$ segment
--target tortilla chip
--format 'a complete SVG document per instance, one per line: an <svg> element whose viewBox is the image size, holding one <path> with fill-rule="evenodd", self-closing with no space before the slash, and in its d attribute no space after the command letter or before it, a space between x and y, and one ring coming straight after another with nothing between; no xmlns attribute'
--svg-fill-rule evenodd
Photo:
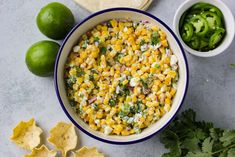
<svg viewBox="0 0 235 157"><path fill-rule="evenodd" d="M109 8L120 7L126 7L135 8L139 9L146 10L152 2L154 0L73 0L77 3L83 7L91 12L94 12Z"/></svg>
<svg viewBox="0 0 235 157"><path fill-rule="evenodd" d="M32 154L28 154L24 156L26 157L55 157L57 153L55 150L50 150L44 145L43 145L39 148L34 148L31 153Z"/></svg>
<svg viewBox="0 0 235 157"><path fill-rule="evenodd" d="M102 153L98 152L97 148L93 147L93 148L82 147L82 148L78 150L75 152L73 152L74 156L75 157L104 157L104 155Z"/></svg>
<svg viewBox="0 0 235 157"><path fill-rule="evenodd" d="M20 147L22 148L31 150L39 145L41 140L40 137L41 133L43 132L42 129L37 126L34 119L31 119L27 122L21 121L13 130L13 134L11 138L11 140L15 143Z"/></svg>
<svg viewBox="0 0 235 157"><path fill-rule="evenodd" d="M72 124L68 124L64 122L59 122L55 127L50 130L50 137L48 139L49 142L53 144L56 148L62 152L62 156L64 156L65 157L68 151L74 149L76 147L77 143L77 137L74 125Z"/></svg>

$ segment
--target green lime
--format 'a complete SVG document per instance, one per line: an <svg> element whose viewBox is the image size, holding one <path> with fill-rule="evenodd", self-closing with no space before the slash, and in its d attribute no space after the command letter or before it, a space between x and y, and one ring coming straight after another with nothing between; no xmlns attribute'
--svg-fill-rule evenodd
<svg viewBox="0 0 235 157"><path fill-rule="evenodd" d="M34 74L38 76L44 77L53 74L55 61L60 45L55 42L51 41L41 41L32 45L28 50L26 54L26 59L25 59L28 69Z"/></svg>
<svg viewBox="0 0 235 157"><path fill-rule="evenodd" d="M63 39L73 27L75 22L74 17L72 13L69 8L62 4L57 2L52 2L54 3L50 3L42 8L37 16L37 25L40 31L45 35L50 38L57 40Z"/></svg>

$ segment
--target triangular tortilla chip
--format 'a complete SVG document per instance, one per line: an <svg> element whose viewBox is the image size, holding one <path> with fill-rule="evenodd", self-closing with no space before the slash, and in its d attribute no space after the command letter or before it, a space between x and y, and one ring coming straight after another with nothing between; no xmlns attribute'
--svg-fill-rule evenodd
<svg viewBox="0 0 235 157"><path fill-rule="evenodd" d="M77 136L74 125L73 124L69 124L64 122L58 122L57 125L50 130L50 138L49 136L48 141L54 145L57 149L61 150L63 156L65 157L68 151L74 149L76 147L77 143Z"/></svg>
<svg viewBox="0 0 235 157"><path fill-rule="evenodd" d="M57 152L54 150L50 150L44 145L43 145L39 148L34 148L31 153L32 154L28 154L24 156L26 157L56 157Z"/></svg>
<svg viewBox="0 0 235 157"><path fill-rule="evenodd" d="M40 138L40 134L43 132L42 129L36 126L35 121L36 120L32 119L27 122L21 121L13 130L13 134L11 138L11 140L15 143L20 147L22 148L31 150L39 145L41 140Z"/></svg>
<svg viewBox="0 0 235 157"><path fill-rule="evenodd" d="M102 153L98 152L98 151L95 147L91 148L83 147L82 148L78 150L75 152L73 152L74 156L75 157L104 157L104 155Z"/></svg>

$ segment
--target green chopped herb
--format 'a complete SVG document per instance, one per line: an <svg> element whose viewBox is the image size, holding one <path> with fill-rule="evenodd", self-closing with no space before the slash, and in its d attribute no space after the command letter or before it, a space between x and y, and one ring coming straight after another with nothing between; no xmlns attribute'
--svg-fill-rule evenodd
<svg viewBox="0 0 235 157"><path fill-rule="evenodd" d="M96 112L99 108L98 105L94 103L93 105L92 103L92 107Z"/></svg>
<svg viewBox="0 0 235 157"><path fill-rule="evenodd" d="M86 49L89 43L89 40L85 40L84 45L83 43L82 48Z"/></svg>
<svg viewBox="0 0 235 157"><path fill-rule="evenodd" d="M83 69L84 68L76 67L77 77L80 77L84 75L85 73Z"/></svg>
<svg viewBox="0 0 235 157"><path fill-rule="evenodd" d="M145 40L142 39L140 43L140 46L144 45L145 44L146 44Z"/></svg>
<svg viewBox="0 0 235 157"><path fill-rule="evenodd" d="M114 49L111 47L110 46L108 50L111 51Z"/></svg>
<svg viewBox="0 0 235 157"><path fill-rule="evenodd" d="M160 67L160 65L159 64L155 64L154 67L155 68L159 69Z"/></svg>
<svg viewBox="0 0 235 157"><path fill-rule="evenodd" d="M130 113L135 114L136 113L138 108L136 107L138 106L133 105L135 106L131 106L130 109Z"/></svg>
<svg viewBox="0 0 235 157"><path fill-rule="evenodd" d="M94 81L94 75L90 74L92 75L89 75L89 79L90 81Z"/></svg>
<svg viewBox="0 0 235 157"><path fill-rule="evenodd" d="M122 107L122 111L128 114L130 113L130 105L128 104L124 104Z"/></svg>
<svg viewBox="0 0 235 157"><path fill-rule="evenodd" d="M128 113L123 112L125 111L120 111L119 113L119 117L122 118L128 115L126 114Z"/></svg>
<svg viewBox="0 0 235 157"><path fill-rule="evenodd" d="M99 42L100 39L98 37L94 37L94 42Z"/></svg>
<svg viewBox="0 0 235 157"><path fill-rule="evenodd" d="M109 20L108 22L107 20L107 25L109 28L113 28L112 23L111 25L111 20Z"/></svg>
<svg viewBox="0 0 235 157"><path fill-rule="evenodd" d="M143 105L142 101L139 101L138 99L137 104L137 111L138 113L142 112L142 103Z"/></svg>
<svg viewBox="0 0 235 157"><path fill-rule="evenodd" d="M96 69L92 69L91 72L94 74L98 74L97 70Z"/></svg>
<svg viewBox="0 0 235 157"><path fill-rule="evenodd" d="M108 66L112 66L111 62L110 61L106 61L106 62Z"/></svg>
<svg viewBox="0 0 235 157"><path fill-rule="evenodd" d="M109 101L109 105L112 107L114 107L116 105L116 101L114 99L110 99Z"/></svg>
<svg viewBox="0 0 235 157"><path fill-rule="evenodd" d="M140 134L142 131L140 128L134 128L135 133Z"/></svg>
<svg viewBox="0 0 235 157"><path fill-rule="evenodd" d="M101 47L100 50L101 54L104 55L106 54L107 49L105 47Z"/></svg>
<svg viewBox="0 0 235 157"><path fill-rule="evenodd" d="M159 41L159 36L158 32L153 32L151 39L151 44L152 46L157 45L157 44Z"/></svg>
<svg viewBox="0 0 235 157"><path fill-rule="evenodd" d="M235 64L231 64L231 66L235 67Z"/></svg>
<svg viewBox="0 0 235 157"><path fill-rule="evenodd" d="M144 88L148 88L148 84L147 83L144 79L140 79L141 82Z"/></svg>
<svg viewBox="0 0 235 157"><path fill-rule="evenodd" d="M68 87L72 87L73 85L73 83L74 85L76 81L76 77L72 76L68 77L70 78L67 78L66 82Z"/></svg>
<svg viewBox="0 0 235 157"><path fill-rule="evenodd" d="M115 62L116 60L116 62L120 60L124 55L125 54L119 52L115 55L114 60Z"/></svg>

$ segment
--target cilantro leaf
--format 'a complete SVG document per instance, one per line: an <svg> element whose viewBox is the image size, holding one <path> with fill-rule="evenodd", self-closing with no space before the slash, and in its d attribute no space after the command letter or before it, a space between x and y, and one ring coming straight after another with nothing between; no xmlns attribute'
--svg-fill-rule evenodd
<svg viewBox="0 0 235 157"><path fill-rule="evenodd" d="M106 54L107 49L105 47L101 47L100 50L101 54L104 55Z"/></svg>
<svg viewBox="0 0 235 157"><path fill-rule="evenodd" d="M205 153L211 153L212 151L213 143L215 142L210 138L212 137L209 137L205 139L202 144L202 151Z"/></svg>
<svg viewBox="0 0 235 157"><path fill-rule="evenodd" d="M200 148L198 144L199 144L200 140L198 138L194 137L195 138L187 138L183 141L182 146L183 148L188 150L192 152L195 152L200 151Z"/></svg>
<svg viewBox="0 0 235 157"><path fill-rule="evenodd" d="M181 157L181 152L179 139L178 136L172 131L169 130L165 131L162 135L161 137L160 135L160 141L164 144L166 148L170 149L170 152L168 153L166 153L162 156L167 157Z"/></svg>
<svg viewBox="0 0 235 157"><path fill-rule="evenodd" d="M190 152L185 156L188 157L211 157L213 156L207 153L200 152L194 153Z"/></svg>
<svg viewBox="0 0 235 157"><path fill-rule="evenodd" d="M223 135L220 139L220 140L223 144L224 147L228 146L233 143L235 143L235 130L227 130L225 131L224 131Z"/></svg>
<svg viewBox="0 0 235 157"><path fill-rule="evenodd" d="M227 157L235 157L235 148L233 148L231 149L227 152Z"/></svg>
<svg viewBox="0 0 235 157"><path fill-rule="evenodd" d="M151 44L152 46L157 45L157 44L159 41L159 36L158 32L153 32L151 39Z"/></svg>

